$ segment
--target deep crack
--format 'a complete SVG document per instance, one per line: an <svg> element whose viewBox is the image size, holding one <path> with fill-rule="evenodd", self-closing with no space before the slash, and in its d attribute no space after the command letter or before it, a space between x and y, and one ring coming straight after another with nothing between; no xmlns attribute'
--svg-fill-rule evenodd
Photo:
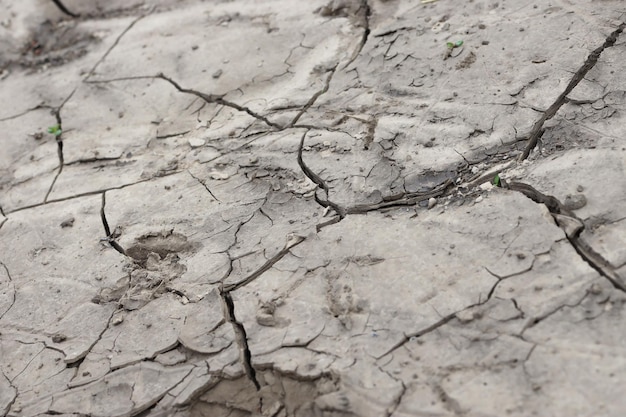
<svg viewBox="0 0 626 417"><path fill-rule="evenodd" d="M103 239L107 242L117 251L122 255L126 255L126 252L116 240L115 234L111 232L106 216L105 212L106 200L105 196L106 192L102 192L102 202L100 212L100 214L106 236L107 237Z"/></svg>
<svg viewBox="0 0 626 417"><path fill-rule="evenodd" d="M230 322L235 333L237 341L240 347L242 363L245 372L247 376L254 385L258 392L261 388L256 376L256 371L252 365L252 356L248 344L247 335L243 324L236 319L234 303L229 291L220 290L220 294L223 304L225 320Z"/></svg>
<svg viewBox="0 0 626 417"><path fill-rule="evenodd" d="M544 204L548 209L554 218L557 225L563 229L566 237L572 246L582 259L602 276L606 278L614 287L622 291L626 292L626 285L614 267L607 260L579 236L584 228L584 222L573 213L565 208L561 202L553 196L543 194L527 184L517 182L508 184L502 180L502 185L506 188L519 192L539 204ZM570 219L579 224L579 227L573 231L566 229L569 225L565 221Z"/></svg>
<svg viewBox="0 0 626 417"><path fill-rule="evenodd" d="M551 106L544 112L542 116L533 126L529 135L527 144L524 150L520 156L518 161L523 161L529 156L530 152L534 149L543 133L543 127L544 123L555 115L562 105L567 102L567 95L583 80L585 76L596 64L602 52L607 48L612 47L615 43L618 37L626 27L626 22L622 22L617 29L610 34L602 45L591 52L584 63L573 76L565 89L557 98Z"/></svg>
<svg viewBox="0 0 626 417"><path fill-rule="evenodd" d="M57 7L65 14L71 17L76 18L80 17L80 15L72 12L69 10L67 8L60 0L52 0Z"/></svg>
<svg viewBox="0 0 626 417"><path fill-rule="evenodd" d="M321 199L318 195L316 190L315 195L315 199L318 204L325 208L331 208L336 212L337 217L326 222L317 225L317 229L318 231L325 226L339 222L346 216L346 210L342 207L330 200L329 195L329 188L323 179L311 170L304 162L302 156L304 141L308 132L308 129L302 135L298 150L297 162L305 175L320 188L326 193L326 200Z"/></svg>

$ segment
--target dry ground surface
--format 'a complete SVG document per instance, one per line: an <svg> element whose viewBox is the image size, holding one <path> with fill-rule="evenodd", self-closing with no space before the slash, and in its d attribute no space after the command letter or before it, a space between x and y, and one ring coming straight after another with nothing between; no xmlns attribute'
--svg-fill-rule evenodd
<svg viewBox="0 0 626 417"><path fill-rule="evenodd" d="M55 415L120 416L623 416L626 409L626 286L626 71L626 8L620 0L402 0L64 1L73 18L47 0L0 1L0 133L0 414L11 416ZM491 185L497 173L501 187Z"/></svg>

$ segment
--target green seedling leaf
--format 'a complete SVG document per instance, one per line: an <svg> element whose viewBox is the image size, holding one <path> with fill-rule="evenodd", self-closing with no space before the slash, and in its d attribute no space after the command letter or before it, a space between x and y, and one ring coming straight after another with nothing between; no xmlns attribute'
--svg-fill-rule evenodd
<svg viewBox="0 0 626 417"><path fill-rule="evenodd" d="M499 176L499 174L496 174L492 180L492 183L494 186L501 187L501 180Z"/></svg>
<svg viewBox="0 0 626 417"><path fill-rule="evenodd" d="M457 41L454 45L455 47L459 47L463 45L463 41L461 40Z"/></svg>
<svg viewBox="0 0 626 417"><path fill-rule="evenodd" d="M446 44L449 49L453 49L455 45L453 45L455 44L451 42L447 42Z"/></svg>
<svg viewBox="0 0 626 417"><path fill-rule="evenodd" d="M47 132L48 130L48 133L55 135L53 136L57 136L61 135L62 131L60 126L58 125L59 124L55 125L48 127Z"/></svg>

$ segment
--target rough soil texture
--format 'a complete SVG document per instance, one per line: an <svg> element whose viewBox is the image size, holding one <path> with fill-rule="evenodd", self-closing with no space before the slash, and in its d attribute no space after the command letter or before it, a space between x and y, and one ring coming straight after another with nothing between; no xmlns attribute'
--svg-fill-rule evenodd
<svg viewBox="0 0 626 417"><path fill-rule="evenodd" d="M623 416L626 409L626 193L626 34L626 8L621 0L446 0L174 1L63 1L73 18L48 1L0 1L0 132L0 414L11 416L57 415L122 416L366 416Z"/></svg>

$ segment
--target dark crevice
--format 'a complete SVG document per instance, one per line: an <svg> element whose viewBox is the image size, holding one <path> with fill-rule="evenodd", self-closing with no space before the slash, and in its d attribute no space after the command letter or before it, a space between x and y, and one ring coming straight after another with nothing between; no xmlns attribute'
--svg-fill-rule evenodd
<svg viewBox="0 0 626 417"><path fill-rule="evenodd" d="M241 352L242 365L247 376L254 385L258 392L261 388L256 376L256 372L252 364L252 356L248 345L246 332L243 324L236 319L234 303L229 291L220 290L220 295L223 303L225 319L230 322L234 330Z"/></svg>
<svg viewBox="0 0 626 417"><path fill-rule="evenodd" d="M326 200L320 198L316 190L315 195L315 199L318 204L325 208L330 208L334 210L337 215L336 218L330 220L317 226L318 231L325 226L339 222L346 216L346 209L333 202L329 198L329 188L323 179L322 179L307 166L304 162L302 156L304 141L308 132L308 130L303 133L299 146L297 161L301 169L306 176L326 193Z"/></svg>
<svg viewBox="0 0 626 417"><path fill-rule="evenodd" d="M583 80L585 76L596 64L601 54L605 49L613 46L617 40L618 37L626 27L626 22L622 22L617 29L610 34L602 45L591 52L584 63L573 76L564 91L560 94L552 105L545 111L541 117L533 126L529 135L527 144L524 150L520 156L519 161L525 160L536 146L544 131L543 127L545 122L553 117L563 104L567 103L567 95Z"/></svg>
<svg viewBox="0 0 626 417"><path fill-rule="evenodd" d="M57 145L57 151L59 162L59 167L57 172L54 177L52 182L44 198L43 204L48 203L48 198L58 178L62 172L64 165L63 142L63 129L62 124L61 111L63 107L72 97L76 90L75 88L65 99L60 106L52 109L53 113L55 117L58 131L58 134L55 134L55 138Z"/></svg>
<svg viewBox="0 0 626 417"><path fill-rule="evenodd" d="M511 190L519 192L539 204L544 204L548 209L554 218L557 225L563 229L566 237L572 246L582 259L602 276L606 278L616 289L626 292L626 285L614 267L607 260L580 237L580 235L585 226L583 221L572 212L564 208L563 204L559 200L553 196L543 194L528 184L514 182L509 184L502 180L502 186ZM567 225L564 221L566 219L573 220L581 226L572 232L566 229Z"/></svg>
<svg viewBox="0 0 626 417"><path fill-rule="evenodd" d="M80 15L72 12L69 10L67 8L60 0L52 0L57 7L65 14L71 17L76 18L80 17Z"/></svg>
<svg viewBox="0 0 626 417"><path fill-rule="evenodd" d="M100 211L100 214L104 229L106 237L104 240L109 243L112 247L122 255L126 255L126 252L116 240L117 236L111 232L106 216L105 212L106 200L106 192L102 192L102 203Z"/></svg>

